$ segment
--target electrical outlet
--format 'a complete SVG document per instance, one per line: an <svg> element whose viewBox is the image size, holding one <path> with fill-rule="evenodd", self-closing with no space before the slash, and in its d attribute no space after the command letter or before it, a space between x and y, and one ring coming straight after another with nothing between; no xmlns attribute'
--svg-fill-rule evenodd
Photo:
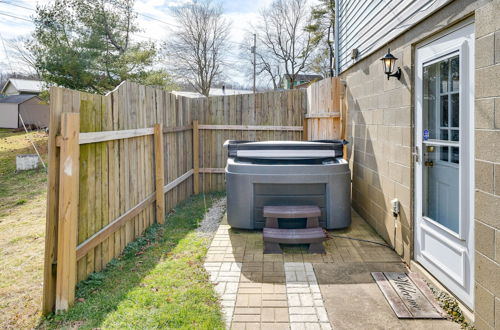
<svg viewBox="0 0 500 330"><path fill-rule="evenodd" d="M400 212L400 203L398 199L396 198L392 200L391 199L392 211L394 216L396 217Z"/></svg>

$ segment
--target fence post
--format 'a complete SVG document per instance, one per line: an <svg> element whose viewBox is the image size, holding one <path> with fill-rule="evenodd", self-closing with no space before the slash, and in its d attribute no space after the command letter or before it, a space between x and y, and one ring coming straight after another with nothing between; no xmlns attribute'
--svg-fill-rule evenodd
<svg viewBox="0 0 500 330"><path fill-rule="evenodd" d="M199 124L198 120L194 120L193 123L193 168L194 172L193 175L193 180L194 194L198 194L200 192L199 185L200 184L199 179Z"/></svg>
<svg viewBox="0 0 500 330"><path fill-rule="evenodd" d="M42 313L45 315L54 311L56 295L57 263L56 265L57 255L57 224L58 218L57 214L58 210L58 196L59 149L56 145L56 139L60 126L60 114L62 107L63 94L61 88L51 87L50 92L51 98L49 116L50 116L48 146L48 164L49 162L48 174L46 220L45 241L44 276Z"/></svg>
<svg viewBox="0 0 500 330"><path fill-rule="evenodd" d="M163 188L164 188L164 165L163 142L163 131L162 124L154 124L154 137L155 159L155 173L156 195L156 216L158 224L163 224L165 219L165 204Z"/></svg>
<svg viewBox="0 0 500 330"><path fill-rule="evenodd" d="M61 119L61 128L62 142L60 152L60 167L59 206L58 229L57 266L56 299L56 311L66 310L74 303L76 280L76 269L77 265L76 258L77 236L78 207L79 199L79 155L80 149L79 145L80 117L79 113L63 113Z"/></svg>
<svg viewBox="0 0 500 330"><path fill-rule="evenodd" d="M308 141L308 120L309 119L305 118L303 120L303 139L304 141Z"/></svg>

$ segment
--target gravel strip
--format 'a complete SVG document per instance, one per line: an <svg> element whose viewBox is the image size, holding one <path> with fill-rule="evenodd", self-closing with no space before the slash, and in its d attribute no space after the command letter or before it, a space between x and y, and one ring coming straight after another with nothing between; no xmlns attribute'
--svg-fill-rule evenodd
<svg viewBox="0 0 500 330"><path fill-rule="evenodd" d="M226 198L224 197L214 202L211 207L205 215L204 218L196 230L200 235L205 236L212 236L217 230L224 214L226 210Z"/></svg>

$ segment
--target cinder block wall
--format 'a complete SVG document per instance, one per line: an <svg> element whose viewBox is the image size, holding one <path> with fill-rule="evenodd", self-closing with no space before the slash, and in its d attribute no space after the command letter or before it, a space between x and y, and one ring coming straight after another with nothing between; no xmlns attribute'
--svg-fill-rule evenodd
<svg viewBox="0 0 500 330"><path fill-rule="evenodd" d="M391 52L399 58L398 64L404 72L400 82L394 78L387 80L379 60L387 51L387 49L380 50L366 60L360 62L344 76L347 82L349 133L349 159L352 171L352 198L353 206L386 240L396 247L397 251L408 263L410 259L411 231L411 136L412 114L411 79L412 51L411 45L396 46L396 43L391 43L392 48ZM393 218L390 201L396 197L401 201L400 217Z"/></svg>
<svg viewBox="0 0 500 330"><path fill-rule="evenodd" d="M475 93L476 97L475 106L475 171L476 175L475 210L475 244L476 248L475 261L475 324L478 329L500 329L500 1L496 0L478 9L475 16L476 26L476 48Z"/></svg>
<svg viewBox="0 0 500 330"><path fill-rule="evenodd" d="M478 329L500 329L500 18L500 0L487 1L454 1L389 44L392 53L399 58L397 63L404 73L400 81L393 78L387 80L379 60L386 52L385 48L362 60L342 74L347 84L348 114L349 161L351 166L353 183L352 190L353 207L389 242L393 245L407 263L412 258L413 229L412 191L413 187L412 142L413 114L413 76L414 45L442 29L468 17L474 15L476 33L475 120L475 179L476 183L475 202L475 324ZM392 217L390 201L397 197L401 202L401 215L397 218Z"/></svg>
<svg viewBox="0 0 500 330"><path fill-rule="evenodd" d="M474 14L476 9L490 2L488 1L455 0L396 39L390 42L391 52L398 58L397 65L401 67L403 74L400 82L394 78L388 80L384 73L380 59L388 50L384 47L361 61L340 75L346 80L348 103L348 119L349 157L352 173L352 205L376 230L384 239L394 245L396 250L408 264L411 260L413 245L413 204L412 200L413 178L412 151L413 141L413 93L414 77L413 73L414 45L440 31L445 27L450 26ZM397 197L401 204L400 217L393 218L390 201Z"/></svg>

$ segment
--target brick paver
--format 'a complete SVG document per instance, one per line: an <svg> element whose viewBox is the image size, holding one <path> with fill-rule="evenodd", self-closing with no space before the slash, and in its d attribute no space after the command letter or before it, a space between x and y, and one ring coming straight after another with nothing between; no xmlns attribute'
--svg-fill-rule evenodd
<svg viewBox="0 0 500 330"><path fill-rule="evenodd" d="M386 248L343 239L329 239L325 243L326 254L308 254L305 247L284 248L284 254L263 254L263 244L261 231L233 230L224 221L219 227L206 256L205 267L220 298L227 327L233 329L332 329L312 264L332 263L401 261L393 252ZM362 226L350 228L349 235L384 242L374 232Z"/></svg>

